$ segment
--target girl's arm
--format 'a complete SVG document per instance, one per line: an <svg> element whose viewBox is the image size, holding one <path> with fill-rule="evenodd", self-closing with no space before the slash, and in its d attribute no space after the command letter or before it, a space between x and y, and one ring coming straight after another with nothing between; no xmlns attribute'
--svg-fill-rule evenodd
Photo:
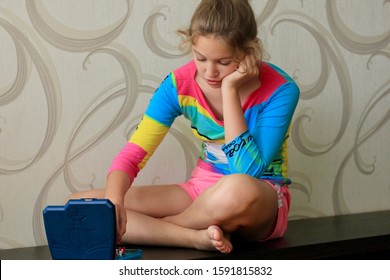
<svg viewBox="0 0 390 280"><path fill-rule="evenodd" d="M259 77L259 71L256 59L253 55L247 55L240 63L238 70L223 79L221 88L223 99L223 113L225 133L225 143L229 143L248 129L243 113L239 92L239 88L246 83Z"/></svg>
<svg viewBox="0 0 390 280"><path fill-rule="evenodd" d="M126 193L129 189L138 173L145 165L167 133L174 120L181 112L178 104L176 86L175 88L172 74L169 74L156 91L151 99L143 118L132 136L123 148L114 159L107 176L105 190L105 197L115 204L116 208L117 228L117 239L119 242L126 229L126 214L124 206L124 198Z"/></svg>
<svg viewBox="0 0 390 280"><path fill-rule="evenodd" d="M254 116L249 128L242 111L237 92L237 85L240 85L240 81L245 81L245 77L250 77L251 73L248 67L246 73L238 73L241 69L242 63L240 69L234 73L225 78L228 83L223 82L223 97L225 129L225 144L222 148L226 155L228 160L230 169L232 173L244 173L259 178L263 175L281 149L282 145L285 140L291 120L299 98L299 90L295 83L286 76L282 79L284 80L275 91L258 114ZM274 173L281 174L282 170L273 170ZM241 79L237 78L239 74L243 75ZM250 65L245 59L246 65Z"/></svg>
<svg viewBox="0 0 390 280"><path fill-rule="evenodd" d="M126 212L124 206L124 197L131 185L132 181L128 175L124 172L120 170L115 170L109 174L106 181L105 194L105 198L109 199L115 206L116 212L117 229L116 232L117 238L117 242L120 242L122 237L126 230L126 226L127 220Z"/></svg>

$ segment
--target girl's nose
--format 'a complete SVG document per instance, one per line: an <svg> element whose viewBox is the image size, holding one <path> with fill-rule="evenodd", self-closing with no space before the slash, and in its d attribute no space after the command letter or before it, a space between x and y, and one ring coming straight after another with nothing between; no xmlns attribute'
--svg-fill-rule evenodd
<svg viewBox="0 0 390 280"><path fill-rule="evenodd" d="M213 77L217 77L218 75L218 71L216 66L215 63L208 63L206 67L206 76L211 78Z"/></svg>

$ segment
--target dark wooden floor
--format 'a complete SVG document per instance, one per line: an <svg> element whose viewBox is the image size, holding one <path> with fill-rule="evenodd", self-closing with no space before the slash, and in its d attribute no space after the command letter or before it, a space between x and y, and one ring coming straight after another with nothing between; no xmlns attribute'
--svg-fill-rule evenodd
<svg viewBox="0 0 390 280"><path fill-rule="evenodd" d="M177 248L135 246L128 246L129 248L142 249L143 253L142 259L149 260L165 259L172 260L201 259L267 259L276 260L280 259L287 260L296 259L300 260L307 259L390 259L390 211L377 212L297 220L290 221L287 232L283 238L260 243L235 243L234 251L230 254L224 255L217 252L211 252ZM27 248L0 250L0 260L34 259L39 260L52 259L47 246Z"/></svg>

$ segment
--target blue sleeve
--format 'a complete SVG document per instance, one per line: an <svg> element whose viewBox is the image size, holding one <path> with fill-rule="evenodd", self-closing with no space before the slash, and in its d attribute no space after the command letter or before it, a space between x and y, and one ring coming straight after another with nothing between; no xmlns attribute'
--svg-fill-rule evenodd
<svg viewBox="0 0 390 280"><path fill-rule="evenodd" d="M160 85L153 95L147 108L145 114L149 117L163 125L170 127L177 116L181 115L181 111L178 100L178 96L176 84L174 75L171 72L164 80Z"/></svg>
<svg viewBox="0 0 390 280"><path fill-rule="evenodd" d="M299 99L299 90L295 83L288 83L281 86L269 99L261 110L256 114L252 114L252 119L247 120L249 129L230 142L225 144L222 148L227 157L230 169L232 173L242 173L250 175L259 179L267 169L277 154L281 152L282 145L288 132L292 117Z"/></svg>

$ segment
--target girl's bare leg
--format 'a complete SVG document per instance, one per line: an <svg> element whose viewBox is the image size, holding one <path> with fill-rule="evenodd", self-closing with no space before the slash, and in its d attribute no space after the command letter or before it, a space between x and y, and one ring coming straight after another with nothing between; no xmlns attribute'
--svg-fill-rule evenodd
<svg viewBox="0 0 390 280"><path fill-rule="evenodd" d="M273 229L277 214L277 196L273 188L267 183L243 174L224 176L216 185L203 192L188 208L176 215L166 217L164 220L184 227L195 228L204 228L214 224L219 226L225 234L235 232L247 240L261 240L269 236Z"/></svg>
<svg viewBox="0 0 390 280"><path fill-rule="evenodd" d="M231 175L224 177L214 186L206 190L193 202L185 191L176 185L139 187L132 187L127 193L125 199L125 207L127 211L127 230L123 237L124 242L137 244L174 246L194 248L205 250L218 250L224 253L232 251L232 245L229 239L229 233L236 232L248 240L260 240L265 238L272 232L277 214L277 196L272 187L266 183L245 175ZM93 197L103 198L105 194L104 190L96 190L72 195L71 198Z"/></svg>
<svg viewBox="0 0 390 280"><path fill-rule="evenodd" d="M129 243L145 245L176 246L180 247L193 248L204 250L218 250L224 253L229 253L233 247L225 245L225 242L220 242L224 238L222 230L219 227L211 226L207 229L201 229L201 230L184 227L159 219L154 218L131 210L127 210L127 230L122 239L125 243Z"/></svg>
<svg viewBox="0 0 390 280"><path fill-rule="evenodd" d="M184 190L177 186L173 185L165 186L132 187L125 196L125 206L127 210L127 229L122 240L127 243L151 245L175 246L193 248L204 250L218 250L225 253L231 252L232 247L230 241L226 239L221 229L216 226L211 226L204 228L188 228L165 221L159 218L170 215L175 215L182 212L191 205L192 201ZM104 198L105 194L105 190L101 189L72 194L69 198Z"/></svg>

